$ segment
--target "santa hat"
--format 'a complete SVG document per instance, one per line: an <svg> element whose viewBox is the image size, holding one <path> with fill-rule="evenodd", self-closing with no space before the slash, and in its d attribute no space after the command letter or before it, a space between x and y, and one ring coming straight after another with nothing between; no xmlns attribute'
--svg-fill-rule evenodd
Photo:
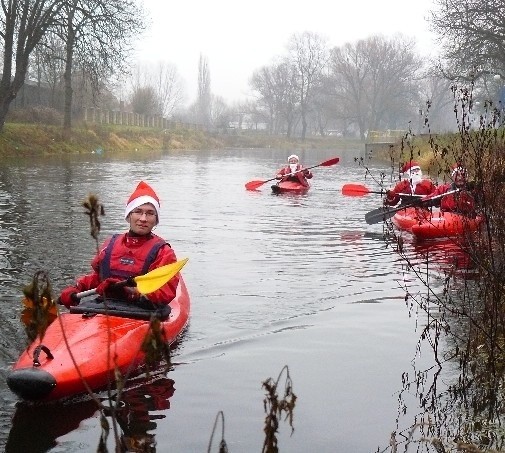
<svg viewBox="0 0 505 453"><path fill-rule="evenodd" d="M297 155L293 154L289 156L287 160L288 160L288 162L292 159L296 159L298 163L299 161L299 157Z"/></svg>
<svg viewBox="0 0 505 453"><path fill-rule="evenodd" d="M143 181L141 181L136 188L129 198L125 210L125 219L127 219L128 215L136 208L144 204L149 203L153 205L155 209L157 214L157 218L159 219L160 207L160 203L158 197L152 188L148 184Z"/></svg>
<svg viewBox="0 0 505 453"><path fill-rule="evenodd" d="M457 174L455 173L461 173L465 175L466 177L467 173L467 170L461 164L457 163L456 163L452 165L451 170L451 177L453 177Z"/></svg>
<svg viewBox="0 0 505 453"><path fill-rule="evenodd" d="M421 170L420 166L419 165L416 161L409 161L404 164L402 168L402 173L406 173L413 170Z"/></svg>

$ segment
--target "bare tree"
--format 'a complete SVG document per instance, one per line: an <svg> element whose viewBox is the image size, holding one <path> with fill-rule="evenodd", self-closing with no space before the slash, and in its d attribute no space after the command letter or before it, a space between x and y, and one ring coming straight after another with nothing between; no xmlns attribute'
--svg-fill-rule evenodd
<svg viewBox="0 0 505 453"><path fill-rule="evenodd" d="M182 102L184 98L184 91L182 81L175 66L169 63L159 62L155 71L153 80L156 93L160 103L161 109L161 114L166 117L170 116L173 112Z"/></svg>
<svg viewBox="0 0 505 453"><path fill-rule="evenodd" d="M126 72L126 65L127 57L131 49L131 40L144 28L142 11L134 0L67 0L59 18L59 25L54 31L65 45L65 69L64 74L65 92L64 115L64 130L69 131L71 127L72 97L73 93L72 82L72 74L76 66L84 71L94 90L98 92L101 85L101 81L116 72Z"/></svg>
<svg viewBox="0 0 505 453"><path fill-rule="evenodd" d="M454 130L454 112L455 100L451 88L452 82L443 76L438 72L431 69L423 76L420 86L420 93L421 103L419 110L420 131L422 132L426 129L428 133L428 127L430 132L444 132ZM437 67L431 63L430 68Z"/></svg>
<svg viewBox="0 0 505 453"><path fill-rule="evenodd" d="M263 68L254 73L250 83L252 88L259 94L258 103L264 107L268 113L268 121L270 133L279 133L284 130L289 138L291 137L296 119L299 113L299 96L297 71L287 58L285 58L271 66Z"/></svg>
<svg viewBox="0 0 505 453"><path fill-rule="evenodd" d="M158 98L155 92L153 87L149 86L140 86L135 89L132 93L130 100L130 102L133 112L144 115L159 115L161 110Z"/></svg>
<svg viewBox="0 0 505 453"><path fill-rule="evenodd" d="M272 134L274 129L274 122L277 115L277 104L276 87L274 81L274 76L273 74L274 68L270 67L264 67L254 73L250 81L250 85L254 91L259 93L258 103L263 106L267 113L268 117L268 130L269 134Z"/></svg>
<svg viewBox="0 0 505 453"><path fill-rule="evenodd" d="M198 121L205 126L209 126L211 122L211 90L210 73L207 58L200 54L198 70L198 94L197 101Z"/></svg>
<svg viewBox="0 0 505 453"><path fill-rule="evenodd" d="M55 23L55 18L65 3L61 0L1 0L2 11L0 17L0 36L3 46L2 76L0 82L0 133L3 129L10 105L25 82L30 55L45 34Z"/></svg>
<svg viewBox="0 0 505 453"><path fill-rule="evenodd" d="M167 117L171 115L176 108L180 105L183 99L183 88L182 81L175 66L169 63L158 62L156 65L150 65L146 63L141 63L135 67L131 90L130 101L136 112Z"/></svg>
<svg viewBox="0 0 505 453"><path fill-rule="evenodd" d="M364 140L366 131L381 128L396 128L400 125L407 125L408 121L417 115L420 103L418 81L418 72L421 66L421 61L413 51L414 43L398 37L388 40L379 36L374 36L353 44L347 43L342 48L337 47L331 50L330 74L334 81L334 98L340 110L342 117L357 127L360 137Z"/></svg>
<svg viewBox="0 0 505 453"><path fill-rule="evenodd" d="M435 0L436 7L431 13L431 29L440 36L443 46L444 56L448 63L448 70L452 76L463 77L474 80L482 73L491 71L505 77L505 2L501 0Z"/></svg>
<svg viewBox="0 0 505 453"><path fill-rule="evenodd" d="M211 103L211 118L212 124L218 127L225 129L227 128L232 116L232 114L229 108L223 98L219 96L212 96Z"/></svg>
<svg viewBox="0 0 505 453"><path fill-rule="evenodd" d="M44 103L42 99L43 86L47 87L49 92L47 98L47 105L52 108L60 110L63 104L63 99L61 95L63 87L62 84L62 75L64 71L64 49L60 40L52 39L55 35L48 33L44 37L34 50L30 59L29 70L28 77L36 81L38 89L36 102L40 105Z"/></svg>
<svg viewBox="0 0 505 453"><path fill-rule="evenodd" d="M314 88L322 76L323 72L328 60L328 56L326 40L317 34L310 32L303 32L305 33L293 35L288 45L292 64L297 73L297 85L302 125L301 139L305 139L307 128L307 118L314 93Z"/></svg>

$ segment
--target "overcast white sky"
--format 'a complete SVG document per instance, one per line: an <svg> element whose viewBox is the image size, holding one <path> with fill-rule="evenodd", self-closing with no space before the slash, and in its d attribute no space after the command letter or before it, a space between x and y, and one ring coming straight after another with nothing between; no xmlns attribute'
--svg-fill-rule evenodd
<svg viewBox="0 0 505 453"><path fill-rule="evenodd" d="M317 0L143 0L144 7L149 17L148 27L138 43L137 60L155 62L161 61L173 63L185 82L188 101L192 101L196 98L199 54L206 57L209 65L212 93L223 97L227 103L246 99L250 94L248 82L254 71L265 65L271 64L274 57L285 54L288 41L293 34L308 31L317 33L327 38L330 47L338 46L377 34L392 37L396 32L417 40L418 50L423 56L434 52L435 42L426 19L432 6L432 0L351 0L345 1Z"/></svg>

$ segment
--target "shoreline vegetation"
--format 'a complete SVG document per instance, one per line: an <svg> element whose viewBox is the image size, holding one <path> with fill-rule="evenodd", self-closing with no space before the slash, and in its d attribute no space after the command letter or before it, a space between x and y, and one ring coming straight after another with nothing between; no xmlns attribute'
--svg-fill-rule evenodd
<svg viewBox="0 0 505 453"><path fill-rule="evenodd" d="M226 149L235 148L314 149L334 148L338 150L346 149L351 145L355 147L365 145L360 140L337 137L309 137L303 141L299 138L288 138L284 136L274 136L254 131L247 131L224 133L213 133L200 130L183 128L161 130L141 127L109 125L84 125L74 127L69 135L65 135L61 127L50 125L18 123L6 123L3 131L0 135L0 156L7 157L105 153L114 155L125 153L170 150Z"/></svg>

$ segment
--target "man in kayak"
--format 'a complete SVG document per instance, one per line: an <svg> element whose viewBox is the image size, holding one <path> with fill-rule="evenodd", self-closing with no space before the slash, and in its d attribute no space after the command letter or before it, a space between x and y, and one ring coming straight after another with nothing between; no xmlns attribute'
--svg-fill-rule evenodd
<svg viewBox="0 0 505 453"><path fill-rule="evenodd" d="M65 288L61 293L58 302L68 307L79 303L76 293L96 288L96 292L103 297L125 299L155 308L164 305L168 305L175 296L179 279L178 274L161 287L147 296L141 295L136 288L131 286L117 285L131 277L142 275L157 268L177 261L175 253L169 244L162 238L152 233L153 228L159 223L160 201L154 190L146 182L141 181L127 201L125 211L125 219L129 224L129 232L114 235L105 241L97 255L93 259L91 265L93 272L77 278L75 285Z"/></svg>
<svg viewBox="0 0 505 453"><path fill-rule="evenodd" d="M455 212L472 218L476 216L476 203L474 194L475 184L468 181L468 171L463 165L456 163L451 168L451 175L452 182L438 186L429 196L423 199L423 201L446 193L448 194L436 200L437 201L432 205L439 206L441 211Z"/></svg>
<svg viewBox="0 0 505 453"><path fill-rule="evenodd" d="M276 175L276 179L280 181L289 181L298 182L307 187L309 186L307 179L311 179L313 176L310 170L306 169L300 164L299 157L293 154L288 157L288 165L282 168L278 171Z"/></svg>
<svg viewBox="0 0 505 453"><path fill-rule="evenodd" d="M436 188L435 184L429 179L423 178L422 171L419 165L416 161L410 160L404 164L401 170L404 178L392 189L386 191L386 196L384 200L384 205L393 206L400 202L401 196L400 194L417 195L430 195Z"/></svg>

